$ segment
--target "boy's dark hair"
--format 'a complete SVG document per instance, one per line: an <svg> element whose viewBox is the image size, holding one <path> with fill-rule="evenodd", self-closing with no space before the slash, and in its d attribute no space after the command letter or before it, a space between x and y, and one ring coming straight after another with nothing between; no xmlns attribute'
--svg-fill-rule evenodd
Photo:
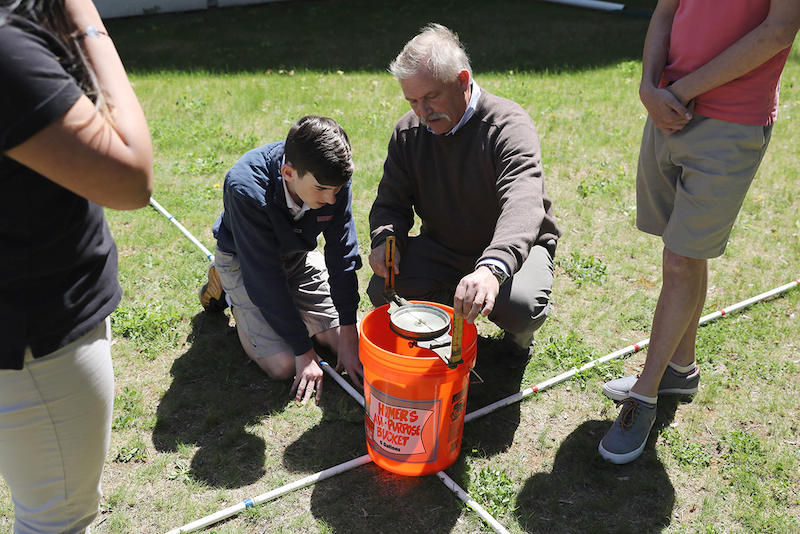
<svg viewBox="0 0 800 534"><path fill-rule="evenodd" d="M319 184L329 186L342 186L352 178L354 167L350 142L343 128L334 120L326 117L312 116L305 116L297 121L290 129L285 144L285 152L286 162L294 167L300 176L304 176L308 172L312 173Z"/></svg>

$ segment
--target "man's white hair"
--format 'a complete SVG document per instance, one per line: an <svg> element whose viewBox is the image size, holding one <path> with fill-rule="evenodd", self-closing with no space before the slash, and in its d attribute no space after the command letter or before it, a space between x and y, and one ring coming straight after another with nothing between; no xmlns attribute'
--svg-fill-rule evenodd
<svg viewBox="0 0 800 534"><path fill-rule="evenodd" d="M425 71L436 79L447 82L455 80L460 73L465 70L472 76L472 71L468 56L456 33L440 24L431 23L421 29L420 33L408 42L400 53L389 66L389 72L399 80L404 80Z"/></svg>

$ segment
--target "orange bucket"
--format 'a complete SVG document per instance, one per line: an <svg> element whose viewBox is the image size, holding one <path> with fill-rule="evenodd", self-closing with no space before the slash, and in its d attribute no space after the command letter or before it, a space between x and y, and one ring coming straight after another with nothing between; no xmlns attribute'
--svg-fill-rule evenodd
<svg viewBox="0 0 800 534"><path fill-rule="evenodd" d="M396 334L391 328L387 304L371 311L361 321L359 354L364 370L364 389L366 420L366 437L368 452L373 462L391 472L402 475L418 476L439 472L453 464L460 453L470 369L475 365L478 332L474 324L465 323L462 336L462 355L464 363L451 370L436 353ZM452 324L453 311L451 307L427 302L446 311L450 315Z"/></svg>

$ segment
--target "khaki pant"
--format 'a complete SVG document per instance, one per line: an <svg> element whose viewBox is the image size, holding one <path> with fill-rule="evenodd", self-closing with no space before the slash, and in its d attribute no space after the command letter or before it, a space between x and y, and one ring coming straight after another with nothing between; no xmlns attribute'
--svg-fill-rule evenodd
<svg viewBox="0 0 800 534"><path fill-rule="evenodd" d="M323 256L319 251L296 254L284 260L288 283L296 306L306 326L310 338L323 331L339 326L339 317L330 294L328 275ZM270 326L259 309L251 300L244 282L237 255L228 253L216 248L214 264L222 286L230 300L238 329L242 330L253 347L253 357L264 358L292 350L291 346Z"/></svg>
<svg viewBox="0 0 800 534"><path fill-rule="evenodd" d="M554 276L553 258L557 244L553 241L546 246L534 246L522 267L501 287L492 312L488 318L505 331L506 337L521 347L529 347L533 340L534 332L543 325L550 311L550 297ZM462 277L474 271L476 258L456 253L423 234L409 239L407 249L400 259L400 272L395 279L395 289L398 295L409 300L418 300L441 303L449 306L453 306L455 289ZM367 292L375 307L386 303L382 297L385 285L383 278L372 276Z"/></svg>
<svg viewBox="0 0 800 534"><path fill-rule="evenodd" d="M0 370L0 473L10 489L14 506L14 534L71 534L87 532L99 509L101 476L109 446L114 393L114 379L110 350L110 323L107 319L91 332L52 354L36 359L27 350L23 370Z"/></svg>

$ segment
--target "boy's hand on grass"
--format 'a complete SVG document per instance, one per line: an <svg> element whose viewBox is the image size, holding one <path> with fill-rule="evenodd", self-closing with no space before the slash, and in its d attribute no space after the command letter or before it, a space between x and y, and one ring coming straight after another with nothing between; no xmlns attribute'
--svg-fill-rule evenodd
<svg viewBox="0 0 800 534"><path fill-rule="evenodd" d="M324 373L318 362L318 356L313 349L304 354L295 357L295 362L296 368L295 379L290 394L295 394L295 401L304 405L311 399L316 389L316 402L320 401L322 394L323 377Z"/></svg>

